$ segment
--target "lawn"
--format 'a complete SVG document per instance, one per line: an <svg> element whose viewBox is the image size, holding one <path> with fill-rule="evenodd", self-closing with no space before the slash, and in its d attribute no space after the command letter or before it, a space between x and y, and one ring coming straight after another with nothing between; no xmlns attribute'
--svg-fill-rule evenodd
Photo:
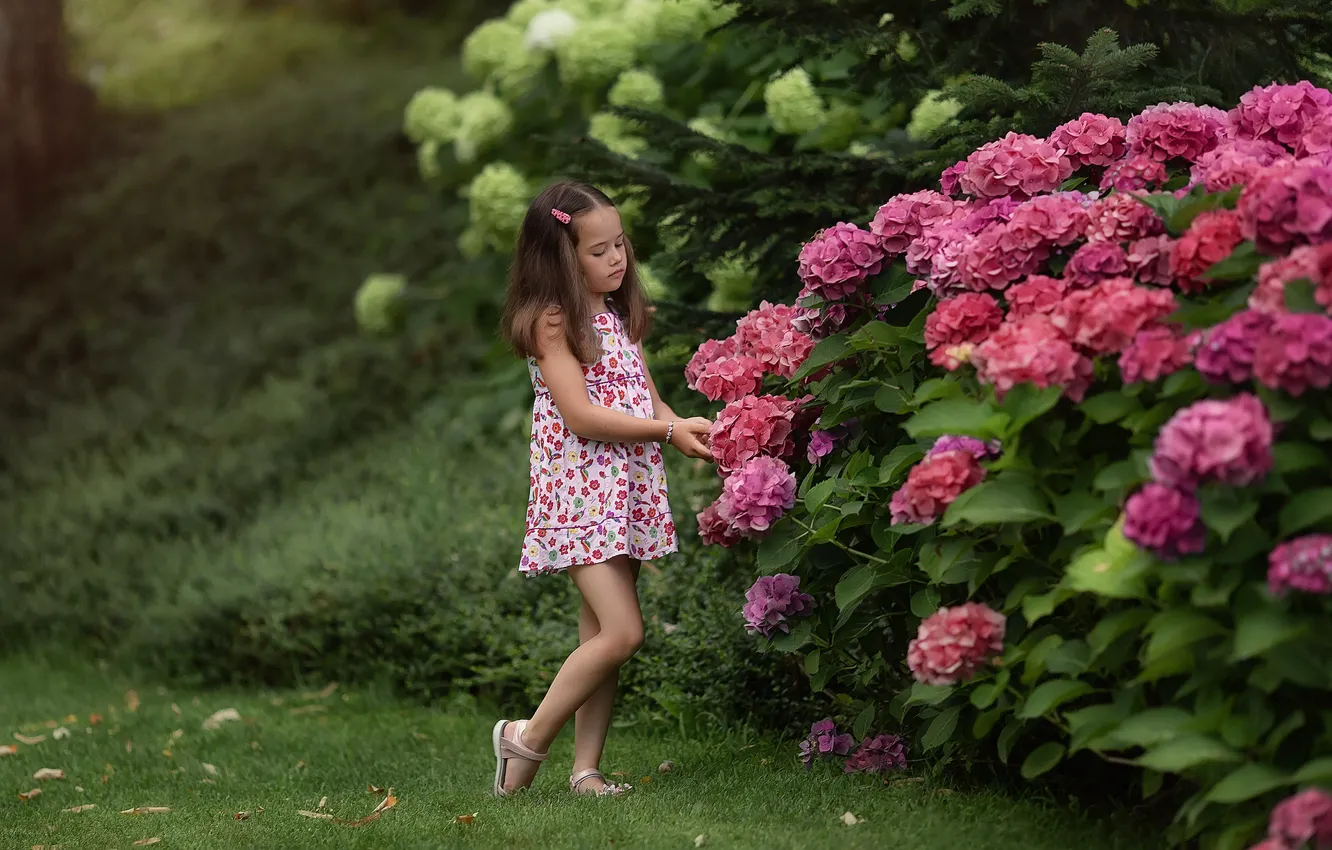
<svg viewBox="0 0 1332 850"><path fill-rule="evenodd" d="M1141 848L1143 844L1065 814L988 793L967 792L908 777L881 779L802 770L790 745L735 736L686 741L663 729L627 728L613 732L606 765L640 787L625 799L571 798L563 780L572 742L566 734L532 793L501 802L490 798L489 716L464 703L433 707L405 704L371 690L326 686L288 693L196 692L174 690L91 667L13 659L0 663L0 732L17 753L0 757L0 781L5 785L0 847L129 848L147 840L162 848L431 848L459 845L500 848L681 847L862 848L1037 850ZM359 828L337 823L363 819L385 798L370 788L392 789L396 804ZM231 708L240 717L205 730L205 719ZM63 770L66 778L38 781L32 776L43 767ZM46 737L37 744L20 743L12 734ZM142 807L167 807L160 813L122 814ZM23 802L18 796L40 786L42 794ZM849 811L861 822L848 826L841 819Z"/></svg>

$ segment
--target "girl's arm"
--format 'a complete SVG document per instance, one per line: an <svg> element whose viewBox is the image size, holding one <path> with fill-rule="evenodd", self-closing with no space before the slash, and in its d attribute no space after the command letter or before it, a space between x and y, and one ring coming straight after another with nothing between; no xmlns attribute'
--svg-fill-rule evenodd
<svg viewBox="0 0 1332 850"><path fill-rule="evenodd" d="M643 367L651 398L656 419L668 421L676 420L680 418L661 397L659 393L647 364L647 360L641 342L636 345Z"/></svg>

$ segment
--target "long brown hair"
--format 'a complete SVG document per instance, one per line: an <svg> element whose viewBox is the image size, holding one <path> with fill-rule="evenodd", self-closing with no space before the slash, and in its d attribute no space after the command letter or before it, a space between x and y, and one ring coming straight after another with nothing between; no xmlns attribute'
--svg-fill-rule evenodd
<svg viewBox="0 0 1332 850"><path fill-rule="evenodd" d="M534 356L537 351L537 327L547 310L558 308L562 315L569 349L584 364L594 363L601 355L599 336L592 327L586 284L577 256L578 216L598 208L615 207L606 193L584 182L560 181L546 188L530 204L521 227L508 278L501 333L520 357ZM639 281L632 247L627 234L625 238L626 270L618 290L607 294L607 303L620 317L632 342L640 342L647 333L650 317L648 302ZM553 209L569 215L571 221L567 225L552 213Z"/></svg>

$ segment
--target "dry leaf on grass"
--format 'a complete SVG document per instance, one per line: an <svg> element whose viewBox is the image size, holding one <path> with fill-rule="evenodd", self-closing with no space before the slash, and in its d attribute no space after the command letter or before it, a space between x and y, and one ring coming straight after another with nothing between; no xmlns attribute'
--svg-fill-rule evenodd
<svg viewBox="0 0 1332 850"><path fill-rule="evenodd" d="M667 773L672 772L675 768L675 762L668 760L661 763L658 769L660 773Z"/></svg>
<svg viewBox="0 0 1332 850"><path fill-rule="evenodd" d="M460 824L469 825L473 823L480 812L473 812L475 813L460 815L455 818L455 822Z"/></svg>
<svg viewBox="0 0 1332 850"><path fill-rule="evenodd" d="M371 783L372 784L368 784L367 791L372 794L379 795L384 794L384 789Z"/></svg>
<svg viewBox="0 0 1332 850"><path fill-rule="evenodd" d="M695 847L701 847L705 844L707 839L705 834L700 834L694 839L694 843Z"/></svg>
<svg viewBox="0 0 1332 850"><path fill-rule="evenodd" d="M58 780L62 780L66 778L66 774L62 769L52 768L42 768L33 773L33 778L39 781Z"/></svg>
<svg viewBox="0 0 1332 850"><path fill-rule="evenodd" d="M136 712L140 705L140 699L136 691L132 689L126 692L125 697L125 701L128 712Z"/></svg>
<svg viewBox="0 0 1332 850"><path fill-rule="evenodd" d="M71 735L69 729L63 726L54 729L51 737L55 740L59 740L68 739Z"/></svg>
<svg viewBox="0 0 1332 850"><path fill-rule="evenodd" d="M182 714L181 710L177 704L173 702L171 705L171 709L176 716L181 716Z"/></svg>
<svg viewBox="0 0 1332 850"><path fill-rule="evenodd" d="M234 820L240 821L247 820L251 817L250 812L246 811L239 811L234 816Z"/></svg>
<svg viewBox="0 0 1332 850"><path fill-rule="evenodd" d="M135 807L130 809L122 810L119 814L126 815L159 814L169 812L171 808L163 806L147 806L143 807Z"/></svg>
<svg viewBox="0 0 1332 850"><path fill-rule="evenodd" d="M848 811L841 816L841 820L845 825L850 826L863 822L855 816L852 812Z"/></svg>
<svg viewBox="0 0 1332 850"><path fill-rule="evenodd" d="M61 810L70 813L81 813L96 808L96 804L84 804Z"/></svg>
<svg viewBox="0 0 1332 850"><path fill-rule="evenodd" d="M0 757L16 755L18 750L16 745L8 744L0 745Z"/></svg>
<svg viewBox="0 0 1332 850"><path fill-rule="evenodd" d="M133 744L132 740L126 740L125 745L125 753L131 753L133 749Z"/></svg>
<svg viewBox="0 0 1332 850"><path fill-rule="evenodd" d="M237 721L242 718L236 708L230 707L215 712L202 722L202 728L206 730L217 730L224 722Z"/></svg>
<svg viewBox="0 0 1332 850"><path fill-rule="evenodd" d="M218 775L218 769L215 765L208 763L201 763L201 766L205 772L212 776Z"/></svg>
<svg viewBox="0 0 1332 850"><path fill-rule="evenodd" d="M89 719L88 723L92 726L100 725L103 721L103 716L97 713L93 713L89 715Z"/></svg>
<svg viewBox="0 0 1332 850"><path fill-rule="evenodd" d="M27 736L17 732L13 734L14 739L23 744L31 746L39 744L46 740L46 735Z"/></svg>
<svg viewBox="0 0 1332 850"><path fill-rule="evenodd" d="M309 818L318 819L333 820L334 816L328 813L315 812L306 810L299 810L297 813L302 816Z"/></svg>
<svg viewBox="0 0 1332 850"><path fill-rule="evenodd" d="M319 809L324 809L327 805L328 797L326 796L322 796L316 808Z"/></svg>
<svg viewBox="0 0 1332 850"><path fill-rule="evenodd" d="M311 692L303 694L303 699L309 700L322 699L329 697L336 691L339 686L337 682L331 682L318 692Z"/></svg>
<svg viewBox="0 0 1332 850"><path fill-rule="evenodd" d="M18 792L18 798L22 803L41 795L43 791L39 788L34 788L26 792Z"/></svg>
<svg viewBox="0 0 1332 850"><path fill-rule="evenodd" d="M328 708L321 704L312 704L308 705L295 707L289 710L291 715L300 715L325 712Z"/></svg>
<svg viewBox="0 0 1332 850"><path fill-rule="evenodd" d="M429 737L422 733L414 731L411 736L416 740L422 742L428 741Z"/></svg>
<svg viewBox="0 0 1332 850"><path fill-rule="evenodd" d="M145 846L159 843L162 839L159 837L151 837L138 840L133 842L133 846Z"/></svg>
<svg viewBox="0 0 1332 850"><path fill-rule="evenodd" d="M361 827L378 820L385 811L396 806L398 801L392 788L388 788L385 796L370 814L358 820L348 820L336 818L332 814L302 810L297 813L305 817L330 821L339 825L349 827Z"/></svg>
<svg viewBox="0 0 1332 850"><path fill-rule="evenodd" d="M300 760L294 767L295 770L302 770L306 768L307 764L305 760Z"/></svg>

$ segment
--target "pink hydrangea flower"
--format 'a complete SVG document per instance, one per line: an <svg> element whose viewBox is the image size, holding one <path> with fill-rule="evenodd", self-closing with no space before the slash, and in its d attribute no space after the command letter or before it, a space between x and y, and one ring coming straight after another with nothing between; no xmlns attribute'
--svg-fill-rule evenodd
<svg viewBox="0 0 1332 850"><path fill-rule="evenodd" d="M960 494L982 482L986 473L975 456L967 451L955 450L929 454L911 469L903 486L896 491L890 501L892 524L907 523L932 524Z"/></svg>
<svg viewBox="0 0 1332 850"><path fill-rule="evenodd" d="M1171 284L1171 258L1174 248L1174 240L1165 234L1138 239L1130 244L1126 259L1131 274L1138 282L1163 286Z"/></svg>
<svg viewBox="0 0 1332 850"><path fill-rule="evenodd" d="M962 435L945 435L938 438L927 453L927 457L931 455L952 451L964 451L973 455L978 461L982 461L996 458L1000 456L1002 448L1000 440L984 441L974 437Z"/></svg>
<svg viewBox="0 0 1332 850"><path fill-rule="evenodd" d="M1144 110L1128 122L1126 134L1130 153L1143 154L1161 162L1180 157L1191 162L1218 145L1225 135L1226 113L1216 108L1182 102L1171 104L1162 103Z"/></svg>
<svg viewBox="0 0 1332 850"><path fill-rule="evenodd" d="M1061 302L1068 292L1067 284L1059 279L1043 275L1030 275L1022 282L1009 287L1004 294L1008 307L1008 319L1017 320L1033 314L1051 314Z"/></svg>
<svg viewBox="0 0 1332 850"><path fill-rule="evenodd" d="M1223 192L1234 186L1246 184L1261 170L1277 163L1289 163L1294 160L1289 153L1277 143L1269 141L1231 139L1224 142L1217 148L1201 156L1191 168L1191 177L1194 183L1202 183L1209 192Z"/></svg>
<svg viewBox="0 0 1332 850"><path fill-rule="evenodd" d="M964 343L976 343L983 340L1003 323L1004 315L994 298L987 294L979 293L965 293L956 297L940 301L933 312L927 317L924 330L925 343L935 365L940 365L945 349Z"/></svg>
<svg viewBox="0 0 1332 850"><path fill-rule="evenodd" d="M836 448L838 441L837 435L829 430L818 430L811 433L807 449L807 460L812 465L816 465Z"/></svg>
<svg viewBox="0 0 1332 850"><path fill-rule="evenodd" d="M1179 411L1159 430L1150 464L1153 475L1159 482L1182 489L1192 489L1203 483L1217 482L1234 486L1246 486L1263 478L1272 466L1273 428L1265 407L1255 395L1245 393L1226 400L1202 400Z"/></svg>
<svg viewBox="0 0 1332 850"><path fill-rule="evenodd" d="M710 447L719 469L723 475L729 474L751 459L763 455L785 458L793 452L792 423L798 402L780 396L750 395L732 402L725 407L713 423L710 433Z"/></svg>
<svg viewBox="0 0 1332 850"><path fill-rule="evenodd" d="M1140 330L1120 356L1119 363L1122 378L1125 384L1156 380L1174 373L1190 363L1197 340L1196 335L1184 335L1165 325L1153 325Z"/></svg>
<svg viewBox="0 0 1332 850"><path fill-rule="evenodd" d="M1219 209L1199 214L1188 229L1176 242L1171 258L1171 272L1180 288L1187 292L1197 292L1206 288L1211 282L1201 277L1212 265L1227 258L1243 240L1239 215L1234 211Z"/></svg>
<svg viewBox="0 0 1332 850"><path fill-rule="evenodd" d="M1325 390L1332 384L1332 317L1322 314L1286 313L1275 317L1268 332L1255 349L1254 376L1262 384L1274 389L1280 389L1297 398L1310 389Z"/></svg>
<svg viewBox="0 0 1332 850"><path fill-rule="evenodd" d="M741 538L728 517L723 515L723 505L720 499L697 514L697 520L700 538L706 545L714 545L728 548L739 542Z"/></svg>
<svg viewBox="0 0 1332 850"><path fill-rule="evenodd" d="M1254 241L1259 251L1271 255L1284 254L1297 245L1332 241L1332 167L1311 163L1286 166L1275 165L1257 174L1242 193L1238 206L1244 237Z"/></svg>
<svg viewBox="0 0 1332 850"><path fill-rule="evenodd" d="M979 198L996 198L1003 197L1026 198L1057 189L1073 172L1072 163L1055 146L1044 140L1028 135L1010 132L1002 138L983 145L966 159L964 168L958 173L958 185L963 192Z"/></svg>
<svg viewBox="0 0 1332 850"><path fill-rule="evenodd" d="M1103 192L1112 190L1123 193L1128 193L1146 190L1162 186L1168 181L1169 175L1164 163L1144 154L1129 156L1107 168L1098 186Z"/></svg>
<svg viewBox="0 0 1332 850"><path fill-rule="evenodd" d="M1121 158L1127 147L1125 126L1119 119L1100 114L1088 112L1054 129L1048 141L1069 158L1075 170L1085 166L1106 166Z"/></svg>
<svg viewBox="0 0 1332 850"><path fill-rule="evenodd" d="M1206 532L1201 520L1200 503L1193 493L1151 481L1128 499L1125 506L1123 533L1125 538L1144 550L1150 551L1163 560L1172 561L1183 555L1200 553L1205 549Z"/></svg>
<svg viewBox="0 0 1332 850"><path fill-rule="evenodd" d="M981 668L1002 654L1006 625L1004 616L981 603L969 602L958 606L941 608L920 623L917 636L908 646L907 663L916 681L929 685L947 686L973 678Z"/></svg>
<svg viewBox="0 0 1332 850"><path fill-rule="evenodd" d="M789 618L812 614L814 600L810 595L799 590L800 581L799 577L787 574L777 574L758 578L746 593L747 602L743 609L747 631L771 638L777 631L790 633Z"/></svg>
<svg viewBox="0 0 1332 850"><path fill-rule="evenodd" d="M938 192L926 190L896 196L881 206L870 225L870 231L879 237L884 251L890 255L903 254L911 242L919 238L925 229L956 217L957 208L964 205Z"/></svg>
<svg viewBox="0 0 1332 850"><path fill-rule="evenodd" d="M1288 541L1278 546L1270 553L1267 579L1270 592L1275 595L1282 595L1289 590L1293 590L1322 595L1332 594L1332 534L1311 534Z"/></svg>
<svg viewBox="0 0 1332 850"><path fill-rule="evenodd" d="M810 734L800 743L800 753L801 759L806 768L810 768L816 759L848 755L854 745L854 738L848 733L839 733L833 720L829 718L812 724Z"/></svg>
<svg viewBox="0 0 1332 850"><path fill-rule="evenodd" d="M1030 247L1025 238L1008 223L996 223L987 228L963 245L957 268L957 278L966 286L974 291L1001 290L1013 282L1036 271L1049 254L1044 246Z"/></svg>
<svg viewBox="0 0 1332 850"><path fill-rule="evenodd" d="M1332 794L1320 788L1309 788L1279 803L1273 810L1270 817L1268 835L1270 840L1289 850L1300 850L1311 844L1314 850L1326 850L1332 846Z"/></svg>
<svg viewBox="0 0 1332 850"><path fill-rule="evenodd" d="M1171 291L1137 286L1130 279L1121 277L1102 281L1087 289L1071 292L1051 316L1052 325L1064 333L1071 342L1097 354L1122 352L1141 329L1166 317L1177 308Z"/></svg>
<svg viewBox="0 0 1332 850"><path fill-rule="evenodd" d="M762 365L757 359L746 355L736 355L731 357L713 361L705 366L699 375L696 384L696 389L711 401L731 402L756 392L761 383L764 372Z"/></svg>
<svg viewBox="0 0 1332 850"><path fill-rule="evenodd" d="M1040 195L1024 202L1014 210L1009 220L1009 228L1027 248L1033 250L1055 246L1068 246L1083 235L1090 221L1089 211L1077 198L1065 193L1049 195Z"/></svg>
<svg viewBox="0 0 1332 850"><path fill-rule="evenodd" d="M1313 246L1301 246L1285 256L1261 265L1257 275L1257 285L1249 300L1250 308L1264 313L1273 314L1286 312L1285 301L1285 290L1287 283L1301 279L1317 280L1319 265L1317 259L1319 251L1324 249Z"/></svg>
<svg viewBox="0 0 1332 850"><path fill-rule="evenodd" d="M966 161L960 161L941 172L940 181L940 187L943 194L951 198L957 198L961 193L960 179L967 166Z"/></svg>
<svg viewBox="0 0 1332 850"><path fill-rule="evenodd" d="M1094 202L1088 210L1089 222L1084 234L1091 240L1120 243L1160 234L1164 231L1164 222L1155 211L1130 194L1115 193Z"/></svg>
<svg viewBox="0 0 1332 850"><path fill-rule="evenodd" d="M730 521L735 531L743 537L758 537L764 535L777 520L794 506L796 487L795 477L783 461L773 457L761 456L750 459L727 477L724 484L719 510L722 516Z"/></svg>
<svg viewBox="0 0 1332 850"><path fill-rule="evenodd" d="M701 344L686 366L684 372L684 376L689 389L697 391L699 378L708 365L716 361L734 356L739 350L738 337L733 336L722 340L708 340Z"/></svg>
<svg viewBox="0 0 1332 850"><path fill-rule="evenodd" d="M1214 383L1244 383L1253 377L1257 348L1270 332L1272 316L1252 310L1245 310L1203 332L1195 356L1195 367L1208 380Z"/></svg>
<svg viewBox="0 0 1332 850"><path fill-rule="evenodd" d="M799 255L799 274L806 287L828 300L837 300L848 297L857 291L866 277L880 272L885 255L878 237L850 223L840 222L834 226L821 231L809 242L804 245Z"/></svg>
<svg viewBox="0 0 1332 850"><path fill-rule="evenodd" d="M883 734L866 738L845 762L844 773L857 773L882 774L905 768L907 763L905 742L899 735Z"/></svg>
<svg viewBox="0 0 1332 850"><path fill-rule="evenodd" d="M1078 352L1046 315L1035 314L1016 321L1008 321L970 353L980 381L993 386L1000 399L1017 384L1030 382L1039 388L1054 386L1063 388L1065 396L1075 401L1081 400L1092 380L1093 367L1090 360Z"/></svg>
<svg viewBox="0 0 1332 850"><path fill-rule="evenodd" d="M849 325L853 316L847 302L831 302L819 307L798 307L795 315L792 320L792 329L797 333L807 336L812 342L816 342L840 331ZM809 291L802 291L801 298L807 295Z"/></svg>
<svg viewBox="0 0 1332 850"><path fill-rule="evenodd" d="M1312 127L1332 120L1328 113L1332 108L1332 93L1315 86L1306 79L1291 85L1273 84L1265 87L1257 86L1241 97L1239 103L1227 113L1231 133L1238 138L1276 141L1299 154L1304 136Z"/></svg>
<svg viewBox="0 0 1332 850"><path fill-rule="evenodd" d="M1127 252L1117 242L1093 241L1085 244L1076 250L1064 268L1064 278L1071 287L1081 289L1090 287L1101 281L1122 276L1128 272Z"/></svg>
<svg viewBox="0 0 1332 850"><path fill-rule="evenodd" d="M752 311L737 323L736 335L741 352L753 357L774 374L787 378L792 377L809 355L815 344L810 336L796 329L793 322L803 311L795 307L763 301L758 309Z"/></svg>

